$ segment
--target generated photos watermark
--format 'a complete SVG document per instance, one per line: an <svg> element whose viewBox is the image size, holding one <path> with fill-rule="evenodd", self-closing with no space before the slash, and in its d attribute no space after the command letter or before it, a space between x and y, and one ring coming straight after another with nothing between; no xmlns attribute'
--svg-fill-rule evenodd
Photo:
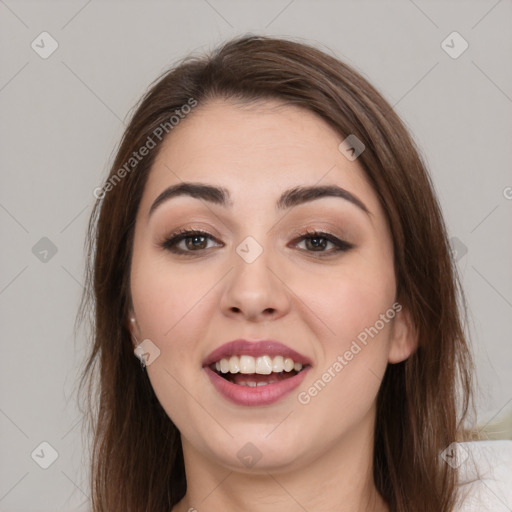
<svg viewBox="0 0 512 512"><path fill-rule="evenodd" d="M370 337L372 339L397 315L395 314L402 310L402 305L396 302L384 313L380 314L379 319L371 326L366 328L357 335L357 339L352 341L350 348L338 356L331 366L306 390L299 393L297 397L298 401L303 405L307 405L315 397L353 360L355 356L361 352L363 348L367 346Z"/></svg>
<svg viewBox="0 0 512 512"><path fill-rule="evenodd" d="M166 121L159 124L147 138L143 145L137 150L133 152L131 157L113 174L108 178L102 186L94 189L93 194L97 199L102 199L127 175L137 167L138 163L154 149L157 145L157 141L161 142L165 136L171 132L192 110L199 103L194 98L190 98L186 104L175 110L173 115Z"/></svg>

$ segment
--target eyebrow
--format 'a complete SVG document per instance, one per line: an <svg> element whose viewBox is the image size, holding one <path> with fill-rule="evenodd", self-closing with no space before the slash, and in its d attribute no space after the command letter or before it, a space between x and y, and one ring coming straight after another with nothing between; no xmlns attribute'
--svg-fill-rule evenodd
<svg viewBox="0 0 512 512"><path fill-rule="evenodd" d="M373 215L361 200L347 190L335 185L328 185L326 186L298 186L283 192L276 204L276 209L281 210L285 210L295 206L326 197L336 197L341 198L353 204L370 216ZM199 199L224 207L233 207L233 202L227 189L203 183L191 182L183 182L167 188L156 198L149 210L148 217L163 203L175 197L182 196L189 196Z"/></svg>

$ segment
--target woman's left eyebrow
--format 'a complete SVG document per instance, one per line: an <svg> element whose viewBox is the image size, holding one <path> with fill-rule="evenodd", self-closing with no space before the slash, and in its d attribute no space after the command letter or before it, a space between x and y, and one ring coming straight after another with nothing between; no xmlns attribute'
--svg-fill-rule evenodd
<svg viewBox="0 0 512 512"><path fill-rule="evenodd" d="M345 200L351 203L370 216L372 215L364 203L356 196L350 192L336 185L326 185L324 186L298 186L285 191L280 197L276 203L276 209L281 210L285 210L295 206L326 197L337 197ZM151 206L148 215L148 219L160 205L175 197L187 195L199 199L224 207L232 207L233 203L229 192L226 188L203 183L191 182L182 182L178 184L170 186L160 193Z"/></svg>

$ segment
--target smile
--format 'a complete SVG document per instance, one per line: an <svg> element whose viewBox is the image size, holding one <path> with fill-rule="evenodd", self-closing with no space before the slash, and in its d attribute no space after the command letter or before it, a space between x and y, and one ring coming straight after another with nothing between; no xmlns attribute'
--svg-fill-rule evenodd
<svg viewBox="0 0 512 512"><path fill-rule="evenodd" d="M278 342L267 341L261 342L248 342L244 340L237 340L221 347L212 353L205 362L203 367L213 385L222 396L230 401L239 405L266 405L276 402L292 391L301 383L311 366L308 359Z"/></svg>

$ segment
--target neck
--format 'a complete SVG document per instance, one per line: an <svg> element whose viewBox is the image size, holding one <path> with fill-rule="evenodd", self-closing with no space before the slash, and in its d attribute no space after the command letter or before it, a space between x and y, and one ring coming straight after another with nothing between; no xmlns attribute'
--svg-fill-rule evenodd
<svg viewBox="0 0 512 512"><path fill-rule="evenodd" d="M371 413L364 424L360 423L340 441L317 456L311 458L304 464L290 468L273 468L243 473L220 466L197 451L186 440L182 438L187 480L187 493L181 502L173 508L172 512L203 511L222 510L228 512L242 510L249 512L280 512L284 510L314 510L320 512L336 510L340 512L388 512L388 508L375 487L373 477L373 416Z"/></svg>

